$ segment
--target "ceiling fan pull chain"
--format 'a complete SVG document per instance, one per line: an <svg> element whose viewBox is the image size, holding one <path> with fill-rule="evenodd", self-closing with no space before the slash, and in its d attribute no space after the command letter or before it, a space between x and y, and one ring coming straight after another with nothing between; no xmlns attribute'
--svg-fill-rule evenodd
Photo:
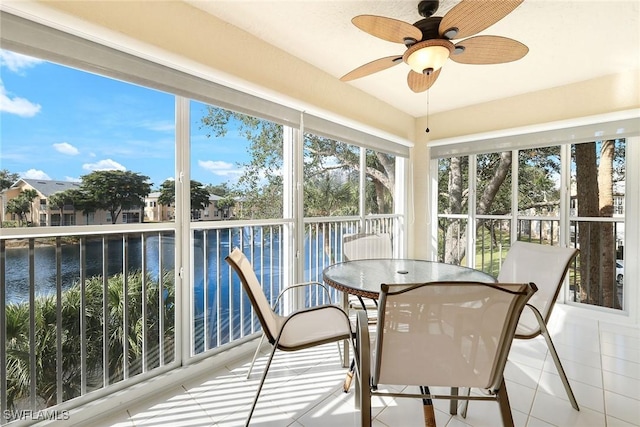
<svg viewBox="0 0 640 427"><path fill-rule="evenodd" d="M427 102L426 107L427 113L426 118L427 126L425 132L428 133L430 132L429 125L429 90L426 91Z"/></svg>

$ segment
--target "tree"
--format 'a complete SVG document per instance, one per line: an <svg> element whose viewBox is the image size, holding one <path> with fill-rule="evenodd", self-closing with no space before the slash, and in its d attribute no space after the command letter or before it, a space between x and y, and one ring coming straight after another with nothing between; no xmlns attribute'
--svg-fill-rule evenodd
<svg viewBox="0 0 640 427"><path fill-rule="evenodd" d="M612 223L601 223L601 246L599 255L601 271L602 304L606 307L621 308L620 302L617 299L617 282L611 280L616 276L615 265L615 241L614 228ZM609 140L602 143L600 153L600 162L598 170L599 196L599 213L601 217L613 217L614 210L613 205L613 175L614 153L615 141Z"/></svg>
<svg viewBox="0 0 640 427"><path fill-rule="evenodd" d="M439 212L450 214L467 214L469 209L475 209L477 214L505 215L511 212L511 185L505 185L510 179L511 151L478 155L477 186L477 206L468 206L468 157L457 157L441 160L439 166ZM581 217L613 217L613 185L615 180L624 180L625 175L624 162L620 161L624 156L624 140L576 144L574 149L576 180L577 215ZM581 302L616 308L621 307L615 283L615 232L611 222L581 221L577 225L577 245L580 249L579 298ZM559 146L519 151L518 212L524 213L530 210L538 212L559 207L560 195L553 177L560 173ZM456 219L440 219L439 224L442 261L459 264L465 256L467 237L466 220ZM477 225L482 226L483 220Z"/></svg>
<svg viewBox="0 0 640 427"><path fill-rule="evenodd" d="M227 182L223 182L223 183L215 185L211 184L209 184L204 187L206 191L210 194L212 194L223 197L228 195L232 192Z"/></svg>
<svg viewBox="0 0 640 427"><path fill-rule="evenodd" d="M33 215L33 204L34 200L38 197L38 192L34 189L27 189L22 191L21 196L23 196L27 201L28 199L29 206L29 210L31 217L31 223L33 224L34 220Z"/></svg>
<svg viewBox="0 0 640 427"><path fill-rule="evenodd" d="M190 186L190 201L192 217L195 212L207 208L209 205L210 192L199 182L191 179ZM169 179L163 182L160 189L160 195L157 202L166 206L171 206L175 204L175 180Z"/></svg>
<svg viewBox="0 0 640 427"><path fill-rule="evenodd" d="M477 206L468 206L468 166L469 157L456 157L441 160L439 164L439 212L450 214L466 214L472 208L479 215L504 215L511 212L511 189L509 183L511 179L510 173L513 160L511 151L477 155ZM557 147L521 151L518 159L520 176L519 183L519 201L518 208L520 212L533 208L559 206L559 194L551 177L559 171L559 164L554 160L558 155ZM448 263L459 264L466 255L467 235L466 221L457 219L445 219L438 221L441 235L442 260ZM477 226L483 226L488 223L482 220Z"/></svg>
<svg viewBox="0 0 640 427"><path fill-rule="evenodd" d="M37 192L32 189L28 189L20 192L18 196L8 201L6 209L7 209L7 212L17 215L19 219L19 224L21 227L24 222L28 222L27 215L28 213L32 212L32 205L33 201L37 196Z"/></svg>
<svg viewBox="0 0 640 427"><path fill-rule="evenodd" d="M0 191L10 188L14 183L18 181L19 177L19 174L10 172L6 169L2 169L1 171L0 169Z"/></svg>
<svg viewBox="0 0 640 427"><path fill-rule="evenodd" d="M283 127L279 124L208 105L206 115L201 119L202 127L207 130L207 137L224 137L230 128L234 128L249 141L250 161L239 165L243 169L243 174L233 188L233 192L242 198L244 216L255 218L273 218L282 216L282 209ZM331 171L351 172L360 170L359 148L351 145L313 134L304 134L305 161L304 174L304 188L306 193L316 183L323 182L313 178ZM371 204L369 212L383 212L393 198L395 182L395 157L384 153L367 150L365 172L367 179L374 187L375 196L368 199ZM311 210L321 210L325 201L316 200L317 206L304 206ZM351 194L356 200L349 202L357 207L358 192ZM307 198L309 202L315 198Z"/></svg>
<svg viewBox="0 0 640 427"><path fill-rule="evenodd" d="M35 348L30 348L30 307L28 303L7 303L5 320L7 359L7 404L9 409L17 410L18 404L31 396L30 354L35 353L37 363L35 372L37 397L48 407L55 405L58 399L57 356L57 321L59 316L61 321L62 373L62 402L80 396L82 392L83 377L90 389L106 386L103 382L103 370L106 370L110 383L115 383L124 377L125 358L129 368L129 375L133 376L142 372L142 357L147 357L147 368L158 367L160 360L158 344L163 341L165 359L170 359L174 350L175 300L174 273L166 270L156 281L149 275L136 270L126 277L127 286L123 285L124 275L120 273L108 278L106 294L104 290L105 282L101 276L87 278L83 284L77 282L62 293L61 311L56 304L56 295L38 295L35 300L34 315L37 338ZM82 372L81 356L83 352L86 359L87 372ZM125 288L129 303L124 326ZM86 342L84 351L80 338L83 323ZM128 355L123 352L123 340L129 341ZM105 349L108 353L108 366L103 365ZM148 346L144 355L142 342L145 338ZM105 341L103 334L105 324L109 334ZM105 299L108 309L105 314L103 304ZM80 322L81 312L85 321ZM106 340L107 349L102 347ZM141 301L146 298L146 306ZM146 313L141 312L146 307Z"/></svg>
<svg viewBox="0 0 640 427"><path fill-rule="evenodd" d="M49 206L58 208L61 220L60 225L63 225L63 212L65 206L73 206L74 216L77 211L81 211L85 214L86 222L88 225L89 213L95 212L96 208L94 203L91 202L91 197L79 189L73 188L57 192L49 196L48 199Z"/></svg>
<svg viewBox="0 0 640 427"><path fill-rule="evenodd" d="M129 210L135 208L143 209L144 205L144 198L150 193L151 185L148 181L150 177L128 171L106 170L108 171L95 171L82 177L81 191L90 197L87 201L87 208L96 209L103 209L110 212L112 224L115 224L120 214L124 210Z"/></svg>
<svg viewBox="0 0 640 427"><path fill-rule="evenodd" d="M218 209L224 212L227 211L227 215L229 214L228 210L235 206L236 202L234 198L230 195L227 195L217 201L217 205Z"/></svg>
<svg viewBox="0 0 640 427"><path fill-rule="evenodd" d="M578 244L580 248L580 280L579 289L581 302L615 308L621 307L617 297L617 292L615 278L615 238L612 224L607 222L581 221L578 225ZM614 160L616 156L616 141L604 141L600 143L592 142L575 145L576 180L577 194L578 216L583 217L613 217L613 194ZM618 149L618 155L622 154Z"/></svg>
<svg viewBox="0 0 640 427"><path fill-rule="evenodd" d="M333 216L340 216L353 215L357 213L349 202L353 197L353 193L358 191L348 182L341 182L334 176L327 174L326 175L312 178L304 184L309 184L304 194L305 215L318 217Z"/></svg>

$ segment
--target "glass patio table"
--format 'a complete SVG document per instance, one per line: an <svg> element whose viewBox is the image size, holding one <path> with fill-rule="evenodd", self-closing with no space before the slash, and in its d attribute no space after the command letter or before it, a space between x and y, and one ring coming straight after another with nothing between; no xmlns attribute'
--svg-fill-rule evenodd
<svg viewBox="0 0 640 427"><path fill-rule="evenodd" d="M365 259L342 262L331 265L323 269L323 279L325 283L343 293L342 306L344 310L348 310L348 296L353 295L362 298L378 299L382 284L408 284L441 281L469 281L491 283L495 283L496 279L487 273L466 267L431 261L411 259ZM349 356L347 340L345 347L343 365L348 366Z"/></svg>

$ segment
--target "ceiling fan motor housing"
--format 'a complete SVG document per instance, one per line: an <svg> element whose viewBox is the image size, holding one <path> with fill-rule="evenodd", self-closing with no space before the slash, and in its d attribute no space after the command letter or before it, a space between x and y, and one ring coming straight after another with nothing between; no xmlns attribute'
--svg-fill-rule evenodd
<svg viewBox="0 0 640 427"><path fill-rule="evenodd" d="M418 7L418 11L420 15L426 18L430 17L436 12L439 7L439 0L424 0L419 2Z"/></svg>

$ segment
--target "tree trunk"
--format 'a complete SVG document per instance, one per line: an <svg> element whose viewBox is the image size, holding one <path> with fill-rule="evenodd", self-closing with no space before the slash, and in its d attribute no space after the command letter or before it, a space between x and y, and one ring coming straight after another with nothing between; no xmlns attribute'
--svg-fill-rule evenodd
<svg viewBox="0 0 640 427"><path fill-rule="evenodd" d="M598 224L593 222L578 222L577 240L580 251L580 275L579 282L580 302L590 304L600 304L599 288L600 276L599 262L600 232ZM598 174L595 142L575 144L576 181L578 216L585 217L599 217L599 194L597 178Z"/></svg>
<svg viewBox="0 0 640 427"><path fill-rule="evenodd" d="M477 214L486 214L490 213L491 205L507 176L511 168L512 160L512 151L506 151L501 153L500 154L500 161L494 172L492 177L478 201Z"/></svg>
<svg viewBox="0 0 640 427"><path fill-rule="evenodd" d="M602 293L602 303L604 307L620 309L620 304L617 298L617 286L615 278L615 240L613 223L601 223L600 227L601 231L600 242L601 242L600 259L601 275L600 277ZM600 163L598 171L599 199L599 212L600 216L609 218L613 217L613 161L614 157L615 141L609 140L602 143L600 155Z"/></svg>
<svg viewBox="0 0 640 427"><path fill-rule="evenodd" d="M500 161L496 168L492 177L478 201L477 214L483 214L488 213L495 198L510 170L512 162L512 151L500 152ZM445 237L445 255L444 262L456 264L460 264L466 253L467 232L468 228L462 224L461 220L453 220L447 227ZM451 159L448 188L449 192L449 213L462 213L463 205L463 198L461 158L455 157ZM476 209L470 206L469 209Z"/></svg>
<svg viewBox="0 0 640 427"><path fill-rule="evenodd" d="M444 263L459 264L465 254L466 242L466 227L460 225L462 220L453 219L448 225L446 229L445 242L445 252ZM461 158L457 157L452 157L450 162L449 181L448 185L449 195L449 200L448 213L454 214L458 214L462 213L462 199L463 195L462 182Z"/></svg>
<svg viewBox="0 0 640 427"><path fill-rule="evenodd" d="M385 186L381 183L377 181L373 181L376 197L376 202L377 206L369 208L369 212L377 214L386 213L385 192Z"/></svg>

